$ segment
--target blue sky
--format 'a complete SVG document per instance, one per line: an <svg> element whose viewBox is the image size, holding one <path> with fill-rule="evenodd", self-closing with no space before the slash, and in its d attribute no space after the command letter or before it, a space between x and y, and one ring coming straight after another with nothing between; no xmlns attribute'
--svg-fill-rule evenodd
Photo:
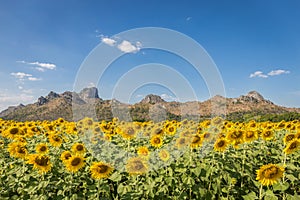
<svg viewBox="0 0 300 200"><path fill-rule="evenodd" d="M208 99L211 95L208 90L205 82L201 76L196 76L192 66L183 59L170 53L153 49L143 49L143 41L116 37L119 33L132 29L146 27L161 27L177 31L191 38L200 44L208 53L218 68L223 81L227 97L235 97L253 90L260 92L263 96L277 104L289 107L300 107L300 37L300 1L232 1L160 1L156 0L150 1L139 0L109 1L57 1L32 1L0 0L0 111L11 105L33 103L38 97L47 95L49 91L62 92L73 89L80 66L93 49L102 43L125 54L113 63L99 81L89 83L98 87L100 96L105 99L111 98L111 92L123 75L135 67L149 63L159 63L175 69L190 83L196 94L197 99L201 101ZM130 94L129 102L136 102L149 93L161 95L167 100L179 99L176 95L186 90L180 87L175 91L156 83L141 86L133 91L119 91L115 96L120 97L122 101L128 101L127 97L121 98L126 94ZM177 81L175 77L158 73L157 78ZM183 100L195 100L193 96L187 94Z"/></svg>

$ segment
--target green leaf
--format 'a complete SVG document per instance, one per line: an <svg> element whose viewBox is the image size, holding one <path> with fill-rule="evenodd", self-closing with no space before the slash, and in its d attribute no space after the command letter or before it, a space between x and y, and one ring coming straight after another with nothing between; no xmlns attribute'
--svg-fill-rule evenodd
<svg viewBox="0 0 300 200"><path fill-rule="evenodd" d="M120 173L116 172L112 174L109 178L111 180L115 182L121 181L122 177L122 175Z"/></svg>
<svg viewBox="0 0 300 200"><path fill-rule="evenodd" d="M273 190L276 191L284 191L288 189L289 187L289 183L285 182L285 183L280 182L274 185L273 186Z"/></svg>
<svg viewBox="0 0 300 200"><path fill-rule="evenodd" d="M278 200L278 196L277 198L274 193L270 190L267 190L265 194L265 199L272 200Z"/></svg>
<svg viewBox="0 0 300 200"><path fill-rule="evenodd" d="M244 195L242 196L244 200L250 200L257 199L256 193L252 191L253 192L251 192L246 195Z"/></svg>

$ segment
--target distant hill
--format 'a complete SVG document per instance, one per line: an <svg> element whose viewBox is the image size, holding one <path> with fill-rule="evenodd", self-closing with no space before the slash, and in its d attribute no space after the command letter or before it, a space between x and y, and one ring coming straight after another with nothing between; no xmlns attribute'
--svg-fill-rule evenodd
<svg viewBox="0 0 300 200"><path fill-rule="evenodd" d="M289 108L276 105L269 100L264 99L262 95L255 91L252 91L245 95L235 98L228 98L220 96L215 96L203 102L196 101L184 102L167 102L157 95L149 94L139 102L133 105L120 102L116 99L108 100L104 100L99 97L97 88L93 87L89 88L85 88L78 93L67 91L61 94L58 94L52 91L45 97L41 96L35 103L10 107L0 113L0 118L19 121L36 120L54 120L60 117L70 121L81 119L86 116L99 120L111 120L113 116L117 116L125 121L130 118L137 121L144 121L151 120L158 121L166 119L175 119L179 120L183 118L194 119L204 119L221 113L225 113L227 118L232 120L257 119L261 119L267 116L282 115L288 115L293 117L300 115L300 108ZM89 116L89 112L95 115Z"/></svg>

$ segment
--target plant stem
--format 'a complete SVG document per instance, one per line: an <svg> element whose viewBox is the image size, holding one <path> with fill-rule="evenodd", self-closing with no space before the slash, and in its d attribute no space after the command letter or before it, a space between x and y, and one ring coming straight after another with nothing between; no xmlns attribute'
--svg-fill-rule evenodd
<svg viewBox="0 0 300 200"><path fill-rule="evenodd" d="M262 200L263 195L262 197L262 195L263 185L261 184L259 192L259 200Z"/></svg>

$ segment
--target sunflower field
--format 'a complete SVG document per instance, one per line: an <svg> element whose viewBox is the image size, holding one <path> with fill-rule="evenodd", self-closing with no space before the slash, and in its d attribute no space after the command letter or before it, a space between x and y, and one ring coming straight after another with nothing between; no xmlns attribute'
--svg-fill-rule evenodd
<svg viewBox="0 0 300 200"><path fill-rule="evenodd" d="M127 122L117 120L96 122L89 118L85 118L77 122L68 122L61 118L54 121L30 121L24 122L8 121L0 119L0 199L59 199L63 200L92 199L244 199L248 200L257 199L282 199L293 200L300 199L300 121L295 120L288 122L283 121L275 123L267 122L232 122L216 117L210 120L198 122L190 120L153 122Z"/></svg>

